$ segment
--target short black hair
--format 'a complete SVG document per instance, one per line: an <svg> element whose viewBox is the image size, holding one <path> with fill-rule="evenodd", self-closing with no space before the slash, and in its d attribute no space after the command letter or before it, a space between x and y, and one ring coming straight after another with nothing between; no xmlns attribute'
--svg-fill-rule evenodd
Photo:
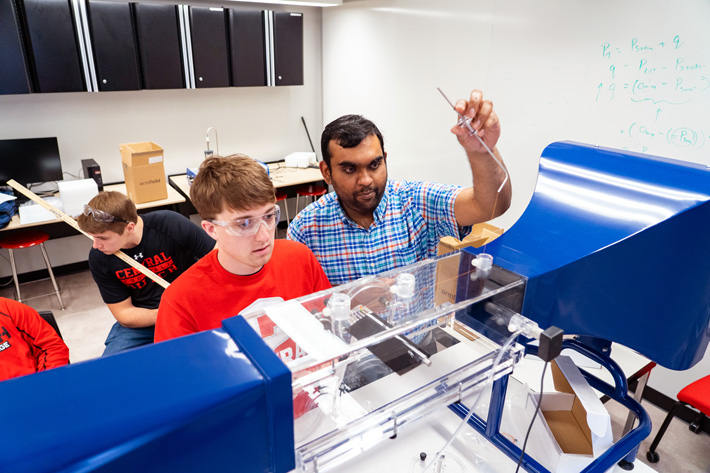
<svg viewBox="0 0 710 473"><path fill-rule="evenodd" d="M321 138L321 145L322 157L330 169L330 159L329 144L331 140L334 141L343 148L352 148L357 146L366 138L371 135L375 135L379 140L384 155L384 141L381 132L373 122L360 115L351 114L342 116L328 124L323 131Z"/></svg>

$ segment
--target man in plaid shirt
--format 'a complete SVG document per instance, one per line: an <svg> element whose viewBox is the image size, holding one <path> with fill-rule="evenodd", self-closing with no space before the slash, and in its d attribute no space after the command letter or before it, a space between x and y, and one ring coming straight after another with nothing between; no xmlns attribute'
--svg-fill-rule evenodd
<svg viewBox="0 0 710 473"><path fill-rule="evenodd" d="M322 161L320 167L324 180L336 190L306 207L289 225L288 238L306 244L316 256L333 286L409 264L436 255L439 239L444 236L465 237L471 230L471 225L489 220L504 213L510 205L511 185L507 181L499 195L498 190L506 175L478 139L458 124L450 129L466 152L477 189L425 182L388 180L383 138L375 124L359 115L345 115L326 125L321 138ZM455 106L458 113L471 118L471 126L502 164L502 158L495 147L500 135L500 123L490 101L484 100L481 90L473 90L468 100L458 100Z"/></svg>

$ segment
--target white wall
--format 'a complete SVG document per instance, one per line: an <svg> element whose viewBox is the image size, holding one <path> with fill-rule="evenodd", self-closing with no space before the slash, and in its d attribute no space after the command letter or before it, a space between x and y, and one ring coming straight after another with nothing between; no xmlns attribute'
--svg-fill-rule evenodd
<svg viewBox="0 0 710 473"><path fill-rule="evenodd" d="M322 127L321 8L251 4L240 3L240 8L267 9L278 11L298 11L304 13L304 86L197 89L191 90L151 90L91 93L56 93L0 96L0 139L57 136L64 171L76 175L80 173L82 159L93 158L101 165L104 183L123 181L119 144L131 142L152 141L164 148L165 167L168 174L184 173L186 168L198 165L204 157L206 129L214 126L218 133L219 153L224 154L240 152L265 161L275 161L294 151L310 151L310 145L301 121L303 115L312 137L316 141ZM90 243L83 235L49 241L46 245L54 266L86 260ZM19 273L45 268L41 252L30 249L17 258ZM8 261L0 259L0 277L11 274ZM215 149L213 135L210 148ZM8 256L4 249L0 255Z"/></svg>
<svg viewBox="0 0 710 473"><path fill-rule="evenodd" d="M482 89L501 117L503 132L498 146L509 168L514 188L512 208L493 223L508 229L523 212L534 190L540 153L553 141L572 140L710 164L708 149L710 137L710 83L706 77L710 68L709 31L710 4L704 0L683 0L671 3L660 0L549 0L540 3L523 0L366 0L346 3L323 12L323 70L324 124L345 113L361 113L376 122L384 134L390 176L396 179L411 178L470 185L470 170L461 149L449 131L456 117L436 90L440 86L453 101L467 96L472 88ZM710 357L685 373L656 368L650 377L650 386L672 397L686 384L710 371ZM681 73L673 69L677 58L698 67ZM678 130L696 133L693 143L677 142ZM675 84L680 77L687 88L660 87L661 82ZM658 69L652 74L640 68L641 60ZM633 49L632 44L654 47L654 51ZM659 88L639 90L638 81ZM603 55L605 42L613 48L609 57ZM642 125L648 133L637 133Z"/></svg>
<svg viewBox="0 0 710 473"><path fill-rule="evenodd" d="M212 125L218 129L220 153L243 152L264 160L275 160L292 151L310 149L299 119L304 115L317 149L322 125L344 113L362 113L375 121L384 133L390 174L394 179L413 178L470 185L470 170L449 128L456 117L436 91L438 85L455 101L477 86L492 98L502 121L503 133L499 146L510 170L514 188L513 208L493 223L508 229L524 210L534 189L539 155L549 142L568 139L656 153L709 163L707 148L666 146L658 139L622 136L622 131L634 110L628 102L595 102L598 83L606 81L607 64L595 59L604 41L628 44L635 35L654 33L653 39L689 32L688 44L698 50L697 31L709 15L687 13L708 7L707 1L691 0L669 3L658 0L652 6L640 0L548 0L546 4L516 0L437 0L363 0L325 9L298 7L304 14L305 85L301 87L51 94L0 96L0 138L58 136L65 170L77 174L81 159L92 157L101 164L105 182L122 180L118 145L127 141L153 141L164 147L167 173L178 173L202 159L206 129ZM690 371L678 373L658 368L652 373L650 385L673 397L683 385L710 371L710 360L706 359ZM90 242L79 236L47 243L55 266L85 259ZM21 272L43 268L39 252L19 263ZM669 105L661 115L672 117L671 127L680 128L683 115ZM710 123L697 123L698 113L685 107L694 120L687 128L710 130ZM708 94L695 97L692 105L707 110ZM9 273L6 263L0 259L2 276ZM276 10L295 8L255 5Z"/></svg>

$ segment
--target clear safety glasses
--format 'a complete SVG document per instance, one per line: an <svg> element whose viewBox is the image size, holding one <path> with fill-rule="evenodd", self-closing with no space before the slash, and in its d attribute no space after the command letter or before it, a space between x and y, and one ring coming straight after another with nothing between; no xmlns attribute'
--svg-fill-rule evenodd
<svg viewBox="0 0 710 473"><path fill-rule="evenodd" d="M280 219L280 208L276 205L273 210L263 215L253 217L237 219L230 221L220 221L209 219L207 221L225 228L229 233L235 236L251 236L256 234L260 228L261 224L265 225L267 229L273 229L278 223Z"/></svg>
<svg viewBox="0 0 710 473"><path fill-rule="evenodd" d="M121 219L101 210L94 209L87 204L84 205L83 214L86 216L92 216L95 221L103 223L122 222L129 223L125 220Z"/></svg>

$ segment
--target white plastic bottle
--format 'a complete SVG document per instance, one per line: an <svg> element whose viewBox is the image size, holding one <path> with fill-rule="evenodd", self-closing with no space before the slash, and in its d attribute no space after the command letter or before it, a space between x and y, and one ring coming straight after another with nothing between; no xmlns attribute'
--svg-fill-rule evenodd
<svg viewBox="0 0 710 473"><path fill-rule="evenodd" d="M331 296L327 304L327 305L330 310L330 314L332 326L332 332L337 336L347 343L350 343L352 336L350 330L351 323L350 316L351 301L348 295L340 293L336 293Z"/></svg>

